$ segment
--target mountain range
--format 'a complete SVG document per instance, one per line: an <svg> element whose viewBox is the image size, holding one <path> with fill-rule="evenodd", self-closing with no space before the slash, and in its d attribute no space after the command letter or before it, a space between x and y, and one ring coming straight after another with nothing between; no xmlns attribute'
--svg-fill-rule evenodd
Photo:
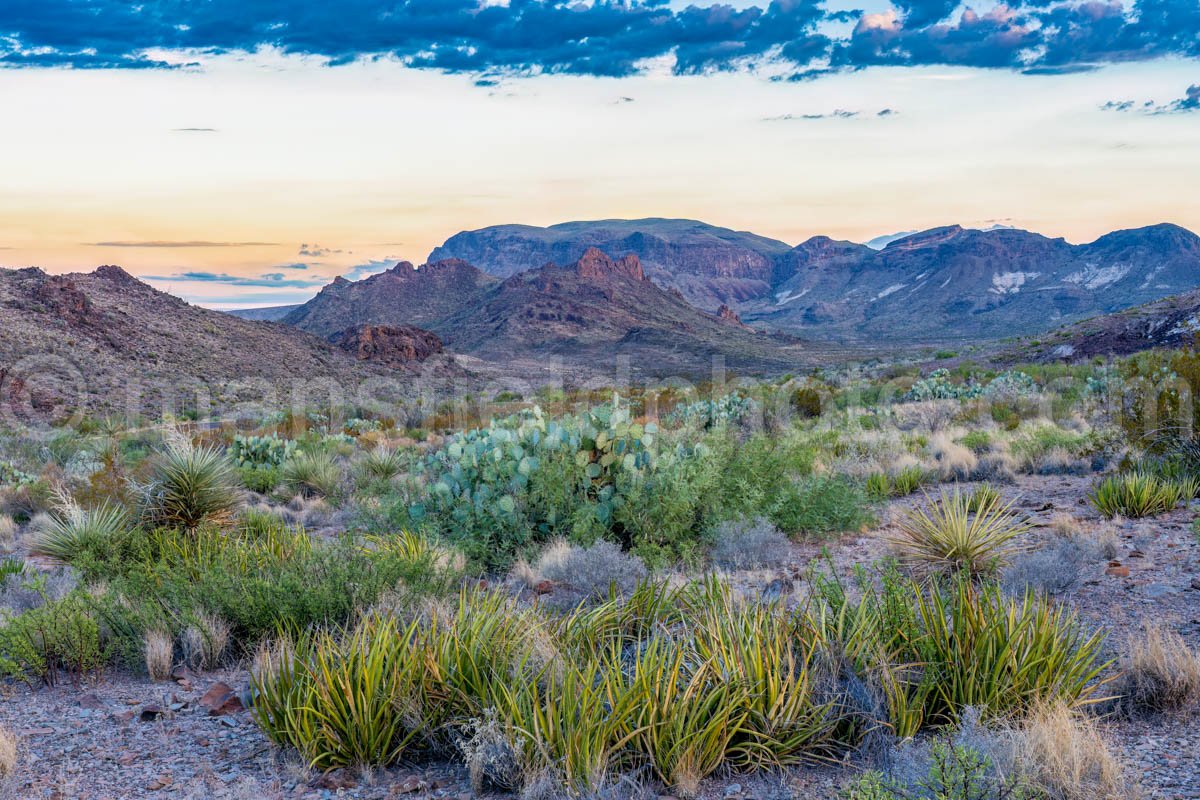
<svg viewBox="0 0 1200 800"><path fill-rule="evenodd" d="M889 241L882 249L817 235L792 248L776 240L687 220L648 219L566 223L545 228L505 225L456 234L431 253L430 261L457 258L501 279L551 260L564 264L594 246L615 256L637 254L652 282L677 291L694 306L711 312L726 304L750 325L825 340L870 342L884 336L911 342L986 338L1027 333L1187 291L1200 285L1200 237L1179 226L1167 224L1113 232L1083 246L1015 228L968 229L955 225L919 232Z"/></svg>
<svg viewBox="0 0 1200 800"><path fill-rule="evenodd" d="M615 259L596 248L586 248L574 262L561 266L551 263L514 273L504 279L486 274L460 259L445 259L416 267L407 262L358 282L335 280L310 301L286 314L282 321L326 338L349 326L363 324L416 325L436 333L450 350L492 363L534 362L554 357L567 365L611 369L617 357L626 356L634 372L662 375L707 370L713 356L723 357L730 368L754 371L785 370L813 363L811 350L790 336L757 332L744 325L727 306L713 315L692 306L679 291L661 288L648 277L639 257L631 254Z"/></svg>

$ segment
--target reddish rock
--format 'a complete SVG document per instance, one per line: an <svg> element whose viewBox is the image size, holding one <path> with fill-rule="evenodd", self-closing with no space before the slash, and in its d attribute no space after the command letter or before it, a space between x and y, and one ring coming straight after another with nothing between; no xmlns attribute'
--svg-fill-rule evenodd
<svg viewBox="0 0 1200 800"><path fill-rule="evenodd" d="M82 323L88 316L92 307L89 299L72 280L64 276L48 276L34 288L32 293L34 300L43 306L45 311L69 322Z"/></svg>
<svg viewBox="0 0 1200 800"><path fill-rule="evenodd" d="M443 352L443 343L434 333L412 326L372 325L361 325L344 330L330 337L330 341L336 346L355 355L358 360L375 362L393 366L401 366L424 361L433 355Z"/></svg>
<svg viewBox="0 0 1200 800"><path fill-rule="evenodd" d="M1130 577L1130 571L1128 567L1121 565L1116 565L1114 566L1109 566L1106 570L1104 574L1115 577Z"/></svg>
<svg viewBox="0 0 1200 800"><path fill-rule="evenodd" d="M646 276L639 258L635 255L631 254L623 256L615 261L599 249L590 246L575 264L574 269L580 277L595 279L605 279L615 275L622 275L641 281L646 281Z"/></svg>
<svg viewBox="0 0 1200 800"><path fill-rule="evenodd" d="M722 304L717 311L717 316L722 320L739 325L744 325L739 315L730 307L726 304Z"/></svg>
<svg viewBox="0 0 1200 800"><path fill-rule="evenodd" d="M242 702L235 691L229 686L223 682L217 682L211 686L199 701L200 707L205 709L210 716L218 716L240 712L244 709Z"/></svg>

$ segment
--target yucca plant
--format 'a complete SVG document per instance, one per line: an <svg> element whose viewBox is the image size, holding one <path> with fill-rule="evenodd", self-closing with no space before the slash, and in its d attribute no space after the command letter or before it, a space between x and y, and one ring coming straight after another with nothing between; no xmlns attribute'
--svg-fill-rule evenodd
<svg viewBox="0 0 1200 800"><path fill-rule="evenodd" d="M748 691L744 696L748 703L742 728L731 744L727 758L735 768L752 769L776 768L794 764L829 745L836 723L832 701L819 696L815 671L816 643L797 624L797 617L776 605L736 601L729 586L710 577L703 585L703 604L693 624L692 645L702 660L715 665L721 674L744 684Z"/></svg>
<svg viewBox="0 0 1200 800"><path fill-rule="evenodd" d="M172 444L158 454L150 482L142 488L142 513L152 524L182 528L192 532L205 522L221 525L229 522L242 499L237 477L232 464L222 450L210 447L195 447L189 444Z"/></svg>
<svg viewBox="0 0 1200 800"><path fill-rule="evenodd" d="M369 618L343 637L328 631L301 645L287 645L277 651L275 662L262 665L254 678L256 719L272 741L297 747L313 768L326 769L351 766L390 765L397 761L421 731L419 717L408 712L421 702L417 699L423 664L416 622L401 630L392 619Z"/></svg>
<svg viewBox="0 0 1200 800"><path fill-rule="evenodd" d="M910 511L898 524L898 533L890 539L901 559L911 565L936 573L964 572L975 577L993 573L1021 548L1014 544L1015 540L1030 530L1031 524L1012 513L1013 501L1002 503L998 495L981 498L975 511L971 511L972 498L956 489L951 494L943 491L936 502L927 497L927 506Z"/></svg>
<svg viewBox="0 0 1200 800"><path fill-rule="evenodd" d="M332 497L338 494L342 480L342 473L334 455L321 449L310 452L300 452L285 461L281 470L282 483L291 491L307 497Z"/></svg>
<svg viewBox="0 0 1200 800"><path fill-rule="evenodd" d="M1089 496L1092 503L1101 514L1110 518L1118 515L1131 518L1152 516L1168 512L1177 506L1183 498L1183 491L1177 483L1143 472L1132 472L1107 477L1096 485Z"/></svg>
<svg viewBox="0 0 1200 800"><path fill-rule="evenodd" d="M85 509L78 505L70 496L59 492L57 506L50 516L49 521L37 534L31 548L34 554L45 556L63 563L68 563L85 549L96 549L102 552L112 547L115 540L130 528L130 516L124 507L105 501L95 508Z"/></svg>
<svg viewBox="0 0 1200 800"><path fill-rule="evenodd" d="M620 669L620 651L612 650L603 658L595 657L557 669L546 664L537 679L523 683L501 683L497 685L498 712L512 733L511 739L517 744L526 774L555 773L567 792L583 796L605 784L623 748L638 731L630 722L638 696L634 692L607 691L606 679Z"/></svg>
<svg viewBox="0 0 1200 800"><path fill-rule="evenodd" d="M966 707L973 707L994 716L1020 714L1039 704L1061 702L1073 707L1099 701L1098 693L1105 682L1100 677L1112 663L1099 661L1104 639L1100 633L1086 633L1070 610L1032 592L1019 599L1007 599L996 584L976 585L961 575L947 587L917 593L916 607L923 633L920 654L935 677L926 710L927 721L952 721Z"/></svg>
<svg viewBox="0 0 1200 800"><path fill-rule="evenodd" d="M744 739L752 704L752 688L743 679L723 673L717 662L700 657L684 645L661 638L657 638L643 644L628 676L610 683L611 704L627 693L634 709L627 727L632 748L645 758L656 776L682 797L695 797L702 780L722 766L737 740Z"/></svg>
<svg viewBox="0 0 1200 800"><path fill-rule="evenodd" d="M405 471L406 459L404 454L401 450L380 446L363 454L359 464L365 474L376 479L389 480Z"/></svg>

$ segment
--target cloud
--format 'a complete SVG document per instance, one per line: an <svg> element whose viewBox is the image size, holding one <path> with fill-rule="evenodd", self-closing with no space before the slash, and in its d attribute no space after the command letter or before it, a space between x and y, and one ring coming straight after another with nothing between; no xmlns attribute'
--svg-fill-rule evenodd
<svg viewBox="0 0 1200 800"><path fill-rule="evenodd" d="M298 279L289 279L282 273L267 273L252 277L236 276L225 273L217 273L197 271L188 271L164 276L145 276L146 280L169 282L215 283L231 286L277 288L310 288L322 286L327 282L323 279L308 280Z"/></svg>
<svg viewBox="0 0 1200 800"><path fill-rule="evenodd" d="M306 243L301 245L297 255L303 256L319 258L334 254L341 254L344 250L327 248L317 244L310 245Z"/></svg>
<svg viewBox="0 0 1200 800"><path fill-rule="evenodd" d="M836 109L829 112L794 114L789 113L781 115L763 118L762 121L767 122L810 121L832 119L855 119L867 115L878 118L893 116L900 113L890 108L885 108L874 112L865 112L854 110Z"/></svg>
<svg viewBox="0 0 1200 800"><path fill-rule="evenodd" d="M86 246L123 248L225 248L278 246L277 243L265 242L228 242L152 240L148 241L113 241L85 243Z"/></svg>
<svg viewBox="0 0 1200 800"><path fill-rule="evenodd" d="M143 69L188 66L200 57L273 48L285 53L319 57L332 67L366 59L393 58L411 67L474 75L479 85L493 87L506 76L555 73L618 77L638 73L664 58L676 74L699 74L765 65L782 66L794 81L878 65L948 65L1009 69L1040 75L1079 72L1102 64L1165 58L1200 58L1200 4L1193 0L1011 0L977 9L954 0L896 0L874 11L826 11L823 0L759 0L766 5L676 5L663 0L592 0L509 0L500 4L475 0L348 0L341 2L259 0L135 3L124 0L0 0L0 66Z"/></svg>
<svg viewBox="0 0 1200 800"><path fill-rule="evenodd" d="M1187 113L1200 111L1200 84L1194 84L1187 88L1183 97L1166 103L1157 103L1153 101L1146 101L1136 102L1132 100L1110 101L1100 106L1101 110L1123 112L1136 112L1149 115L1156 115Z"/></svg>

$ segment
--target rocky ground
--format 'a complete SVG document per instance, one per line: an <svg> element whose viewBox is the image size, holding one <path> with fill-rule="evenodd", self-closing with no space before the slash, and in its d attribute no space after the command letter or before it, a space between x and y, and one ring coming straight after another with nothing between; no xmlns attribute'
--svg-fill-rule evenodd
<svg viewBox="0 0 1200 800"><path fill-rule="evenodd" d="M370 798L472 798L471 785L465 770L449 763L411 765L365 775L338 772L326 775L307 771L294 754L280 753L267 742L241 704L248 677L243 668L214 674L177 673L177 680L165 683L110 672L93 684L33 688L20 685L1 686L0 723L20 736L19 768L6 790L13 799L98 800L125 798ZM1086 477L1025 477L1003 491L1036 520L1033 539L1051 541L1072 516L1078 534L1097 543L1095 555L1080 567L1077 581L1060 596L1087 621L1108 633L1112 655L1150 619L1166 625L1200 648L1200 543L1189 527L1193 513L1184 510L1150 521L1104 521L1082 502L1092 481ZM1105 722L1115 747L1129 765L1129 785L1139 785L1147 799L1200 798L1200 726L1189 718L1111 719ZM709 781L705 795L712 800L810 798L818 800L837 798L838 785L852 770L824 764L770 776L725 776ZM895 500L877 530L845 537L828 548L838 566L868 562L886 554L890 517L918 498ZM821 554L821 545L795 545L788 574L802 593L804 565ZM736 575L747 591L758 591L779 574ZM616 792L614 798L656 798L631 786Z"/></svg>

